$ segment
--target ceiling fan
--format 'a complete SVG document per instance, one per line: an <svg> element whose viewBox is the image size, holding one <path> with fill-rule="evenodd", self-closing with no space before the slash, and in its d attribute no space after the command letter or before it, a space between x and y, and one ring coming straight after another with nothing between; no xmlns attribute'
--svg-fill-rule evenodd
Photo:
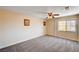
<svg viewBox="0 0 79 59"><path fill-rule="evenodd" d="M53 16L59 16L59 14L55 14L51 12L48 12L48 17L46 18L51 19L56 17Z"/></svg>
<svg viewBox="0 0 79 59"><path fill-rule="evenodd" d="M59 16L59 14L51 12L43 12L41 13L49 15L45 18L48 19L52 19L56 17L54 16Z"/></svg>

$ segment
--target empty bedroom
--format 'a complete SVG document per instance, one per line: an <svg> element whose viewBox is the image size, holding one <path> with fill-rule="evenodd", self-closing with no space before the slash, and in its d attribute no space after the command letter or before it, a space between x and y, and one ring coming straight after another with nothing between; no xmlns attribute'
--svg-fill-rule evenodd
<svg viewBox="0 0 79 59"><path fill-rule="evenodd" d="M0 6L0 52L79 52L79 6Z"/></svg>

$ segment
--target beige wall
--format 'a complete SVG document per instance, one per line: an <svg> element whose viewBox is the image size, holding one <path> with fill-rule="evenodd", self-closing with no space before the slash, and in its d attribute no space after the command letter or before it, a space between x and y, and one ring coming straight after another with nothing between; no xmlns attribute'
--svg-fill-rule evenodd
<svg viewBox="0 0 79 59"><path fill-rule="evenodd" d="M0 19L0 39L2 39L2 19ZM0 11L0 18L2 18L1 14L2 14Z"/></svg>
<svg viewBox="0 0 79 59"><path fill-rule="evenodd" d="M78 20L77 21L77 35L78 33L77 37L79 42L79 15L77 15Z"/></svg>
<svg viewBox="0 0 79 59"><path fill-rule="evenodd" d="M55 31L54 27L55 29L54 20L55 19L49 19L48 21L47 19L47 24L46 28L47 32L47 35L51 35L54 36L54 31L55 33L54 29Z"/></svg>
<svg viewBox="0 0 79 59"><path fill-rule="evenodd" d="M1 11L0 14L0 44L2 39L3 40L4 37L3 36L4 31L3 30L4 26L2 26L3 24L2 25L3 21L2 17L3 13ZM1 43L1 45L2 45L2 44Z"/></svg>
<svg viewBox="0 0 79 59"><path fill-rule="evenodd" d="M17 13L9 11L2 10L1 12L0 10L0 33L1 31L0 35L2 35L0 39L0 48L1 48L11 45L24 41L34 38L36 38L37 37L45 34L44 31L43 20L30 17L28 17L25 15L24 15ZM24 26L24 18L26 18L30 19L30 26Z"/></svg>
<svg viewBox="0 0 79 59"><path fill-rule="evenodd" d="M48 26L47 30L48 29L47 31L49 36L50 35L60 37L69 39L74 40L78 41L77 40L77 32L60 32L58 31L58 27L57 22L60 20L73 20L73 19L77 20L77 17L75 16L66 16L68 17L63 17L50 20L46 23L48 23L47 28ZM54 26L55 26L55 27L54 28Z"/></svg>

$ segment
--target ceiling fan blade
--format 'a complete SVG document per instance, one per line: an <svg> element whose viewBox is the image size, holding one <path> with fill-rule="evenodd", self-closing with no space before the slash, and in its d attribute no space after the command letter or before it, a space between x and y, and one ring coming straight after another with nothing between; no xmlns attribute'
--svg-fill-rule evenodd
<svg viewBox="0 0 79 59"><path fill-rule="evenodd" d="M55 16L59 16L59 14L52 14Z"/></svg>

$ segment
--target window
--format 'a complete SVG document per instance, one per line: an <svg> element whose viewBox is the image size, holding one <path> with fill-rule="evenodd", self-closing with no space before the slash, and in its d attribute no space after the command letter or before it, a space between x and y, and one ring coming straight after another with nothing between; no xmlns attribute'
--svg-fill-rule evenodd
<svg viewBox="0 0 79 59"><path fill-rule="evenodd" d="M66 31L66 21L59 21L58 24L58 31Z"/></svg>
<svg viewBox="0 0 79 59"><path fill-rule="evenodd" d="M70 31L75 32L76 30L76 21L74 20L67 20L63 21L58 21L58 31Z"/></svg>
<svg viewBox="0 0 79 59"><path fill-rule="evenodd" d="M76 21L74 20L70 20L72 21L67 21L67 31L71 31L75 32L76 30Z"/></svg>

